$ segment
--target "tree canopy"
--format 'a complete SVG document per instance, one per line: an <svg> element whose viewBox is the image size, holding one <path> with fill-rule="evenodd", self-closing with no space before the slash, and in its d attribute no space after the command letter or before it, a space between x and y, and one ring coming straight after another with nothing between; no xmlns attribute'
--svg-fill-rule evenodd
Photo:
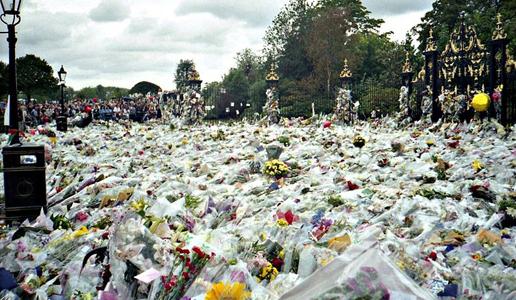
<svg viewBox="0 0 516 300"><path fill-rule="evenodd" d="M183 93L187 91L189 84L188 82L191 75L195 68L195 64L194 64L193 60L185 59L186 60L181 59L176 69L175 79L176 89L181 93Z"/></svg>
<svg viewBox="0 0 516 300"><path fill-rule="evenodd" d="M161 89L159 86L153 83L145 81L143 81L138 83L130 89L129 93L131 94L138 93L145 95L148 93L157 94Z"/></svg>
<svg viewBox="0 0 516 300"><path fill-rule="evenodd" d="M36 93L41 95L52 96L58 88L58 81L54 76L53 68L43 59L31 54L26 55L26 56L16 59L17 71L17 76L18 90L26 95L28 100Z"/></svg>

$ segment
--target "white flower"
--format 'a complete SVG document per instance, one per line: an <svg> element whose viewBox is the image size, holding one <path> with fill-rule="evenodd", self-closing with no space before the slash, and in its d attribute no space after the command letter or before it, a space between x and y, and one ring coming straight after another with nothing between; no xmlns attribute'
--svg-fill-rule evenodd
<svg viewBox="0 0 516 300"><path fill-rule="evenodd" d="M507 208L506 212L507 212L508 215L514 218L516 218L516 208Z"/></svg>

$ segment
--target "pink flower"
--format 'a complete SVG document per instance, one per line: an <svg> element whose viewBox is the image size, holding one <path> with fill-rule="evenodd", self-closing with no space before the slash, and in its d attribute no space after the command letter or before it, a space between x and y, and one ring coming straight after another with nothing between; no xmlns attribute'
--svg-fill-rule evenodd
<svg viewBox="0 0 516 300"><path fill-rule="evenodd" d="M276 215L278 219L284 219L290 225L292 225L294 222L299 220L299 217L295 215L294 214L291 210L289 210L285 212L278 211Z"/></svg>
<svg viewBox="0 0 516 300"><path fill-rule="evenodd" d="M83 222L87 220L89 216L88 215L87 213L81 211L79 212L75 215L75 219L80 222Z"/></svg>

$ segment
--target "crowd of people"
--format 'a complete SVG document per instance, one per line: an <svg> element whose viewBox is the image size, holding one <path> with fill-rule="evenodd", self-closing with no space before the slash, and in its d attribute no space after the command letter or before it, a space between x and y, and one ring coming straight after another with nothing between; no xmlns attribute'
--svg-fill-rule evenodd
<svg viewBox="0 0 516 300"><path fill-rule="evenodd" d="M65 104L65 115L70 119L72 125L84 125L85 121L89 124L94 120L113 121L126 120L130 120L138 122L144 122L153 119L161 119L162 113L158 99L154 97L140 97L135 99L131 98L113 99L104 101L96 99L87 100L77 99ZM51 123L58 117L63 115L60 103L38 103L31 102L19 106L18 115L18 119L22 127L34 127ZM6 103L0 104L0 116L4 116Z"/></svg>

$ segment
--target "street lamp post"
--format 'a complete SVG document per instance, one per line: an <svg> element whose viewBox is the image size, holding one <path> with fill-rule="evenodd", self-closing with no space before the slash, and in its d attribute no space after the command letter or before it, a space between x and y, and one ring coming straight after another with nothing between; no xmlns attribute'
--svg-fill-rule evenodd
<svg viewBox="0 0 516 300"><path fill-rule="evenodd" d="M47 211L46 177L45 174L45 151L43 146L27 144L22 144L19 138L18 107L16 73L15 48L16 41L15 26L20 23L20 10L21 0L0 0L2 11L0 18L3 23L7 25L8 29L9 57L9 95L10 99L9 108L9 125L12 136L8 145L2 149L3 161L3 170L5 201L5 216L0 216L8 222L15 221L22 221L28 218L35 219L39 214L41 210Z"/></svg>
<svg viewBox="0 0 516 300"><path fill-rule="evenodd" d="M61 109L61 113L56 119L56 126L58 131L65 132L67 131L67 114L65 110L64 97L64 93L65 81L67 73L62 65L61 68L58 72L58 74L60 82L60 87L61 97L60 101Z"/></svg>
<svg viewBox="0 0 516 300"><path fill-rule="evenodd" d="M18 129L19 131L18 116L17 82L16 79L16 61L15 48L17 40L16 37L15 26L19 24L21 20L20 15L20 10L21 0L0 0L0 2L2 9L2 14L0 18L3 23L7 25L8 30L7 32L8 36L7 40L9 45L9 120L9 128L12 135L9 145L20 144Z"/></svg>

